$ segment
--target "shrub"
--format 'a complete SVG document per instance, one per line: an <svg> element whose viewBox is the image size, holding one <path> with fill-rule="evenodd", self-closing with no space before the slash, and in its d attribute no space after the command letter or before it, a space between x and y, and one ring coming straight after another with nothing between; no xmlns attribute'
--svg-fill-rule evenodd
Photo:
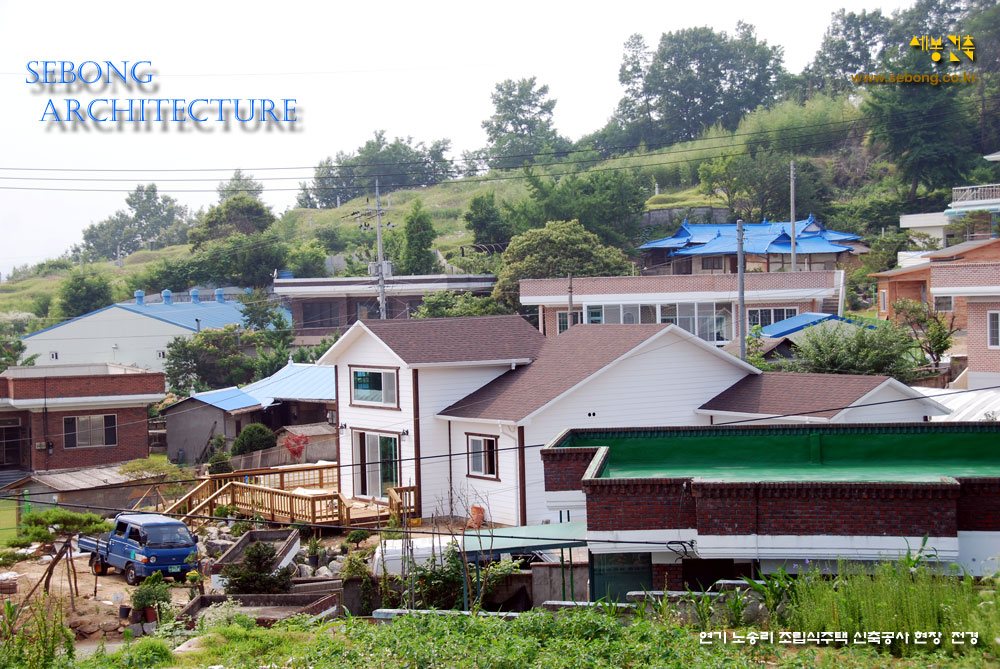
<svg viewBox="0 0 1000 669"><path fill-rule="evenodd" d="M6 545L11 548L26 548L30 546L32 542L28 538L20 536L10 537L6 542Z"/></svg>
<svg viewBox="0 0 1000 669"><path fill-rule="evenodd" d="M169 588L168 584L164 582L163 577L161 572L155 572L143 581L132 593L132 605L134 609L144 609L148 607L154 607L158 604L167 604L171 601Z"/></svg>
<svg viewBox="0 0 1000 669"><path fill-rule="evenodd" d="M265 542L254 542L244 552L242 564L234 564L225 566L222 571L222 575L227 581L225 588L226 594L274 594L287 593L291 590L293 570L291 566L284 567L272 573L273 567L277 553L275 546Z"/></svg>
<svg viewBox="0 0 1000 669"><path fill-rule="evenodd" d="M217 474L230 473L234 471L228 455L224 453L220 452L211 456L208 462L209 467L208 468L210 474Z"/></svg>
<svg viewBox="0 0 1000 669"><path fill-rule="evenodd" d="M247 426L242 430L234 442L232 449L232 455L238 455L273 448L276 444L276 439L274 433L262 424L255 423Z"/></svg>
<svg viewBox="0 0 1000 669"><path fill-rule="evenodd" d="M354 529L346 536L346 541L355 544L359 549L361 543L368 539L371 535L370 531L363 529Z"/></svg>
<svg viewBox="0 0 1000 669"><path fill-rule="evenodd" d="M215 508L213 512L213 516L217 518L227 518L232 517L236 515L236 511L235 507L226 505L220 505Z"/></svg>

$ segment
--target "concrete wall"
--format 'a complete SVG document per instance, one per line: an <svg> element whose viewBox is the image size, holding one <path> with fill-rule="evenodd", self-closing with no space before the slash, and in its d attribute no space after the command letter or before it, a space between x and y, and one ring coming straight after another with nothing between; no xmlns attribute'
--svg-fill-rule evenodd
<svg viewBox="0 0 1000 669"><path fill-rule="evenodd" d="M203 454L210 439L215 435L225 433L226 412L197 400L190 400L164 412L167 425L167 458L174 462L178 459L180 451L184 450L184 461L189 463L194 462Z"/></svg>
<svg viewBox="0 0 1000 669"><path fill-rule="evenodd" d="M546 601L555 600L589 601L589 573L588 563L577 562L572 564L548 563L539 562L531 564L531 585L532 605L537 607ZM563 587L565 580L565 594Z"/></svg>

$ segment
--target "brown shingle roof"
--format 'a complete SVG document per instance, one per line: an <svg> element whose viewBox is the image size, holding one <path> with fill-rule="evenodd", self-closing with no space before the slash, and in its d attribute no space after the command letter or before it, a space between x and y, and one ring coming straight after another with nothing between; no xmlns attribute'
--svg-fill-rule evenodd
<svg viewBox="0 0 1000 669"><path fill-rule="evenodd" d="M545 338L539 331L519 315L418 319L364 320L363 324L408 364L424 364L497 360L534 359Z"/></svg>
<svg viewBox="0 0 1000 669"><path fill-rule="evenodd" d="M441 415L456 417L517 421L525 417L659 332L667 328L668 324L643 324L639 325L578 325L558 336L546 338L534 362L506 373L442 411Z"/></svg>
<svg viewBox="0 0 1000 669"><path fill-rule="evenodd" d="M935 251L923 254L923 257L937 259L952 258L966 252L985 246L994 244L1000 242L1000 239L992 238L987 239L973 240L964 242Z"/></svg>
<svg viewBox="0 0 1000 669"><path fill-rule="evenodd" d="M805 415L827 418L837 415L840 411L879 386L891 377L875 376L778 372L766 372L759 375L747 376L700 407L700 409L766 415Z"/></svg>
<svg viewBox="0 0 1000 669"><path fill-rule="evenodd" d="M928 270L930 266L930 261L905 267L897 268L881 272L868 274L869 277L891 277L895 276L923 270Z"/></svg>

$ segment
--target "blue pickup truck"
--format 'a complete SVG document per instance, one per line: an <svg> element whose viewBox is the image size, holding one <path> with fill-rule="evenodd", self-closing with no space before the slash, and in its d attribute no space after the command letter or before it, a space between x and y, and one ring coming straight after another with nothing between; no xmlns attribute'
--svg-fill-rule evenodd
<svg viewBox="0 0 1000 669"><path fill-rule="evenodd" d="M133 585L157 571L181 581L193 567L187 560L189 556L196 553L196 541L184 523L176 519L156 514L126 513L115 517L112 531L98 537L80 536L78 541L79 551L91 553L90 566L94 574L104 575L110 566L122 572L128 584Z"/></svg>

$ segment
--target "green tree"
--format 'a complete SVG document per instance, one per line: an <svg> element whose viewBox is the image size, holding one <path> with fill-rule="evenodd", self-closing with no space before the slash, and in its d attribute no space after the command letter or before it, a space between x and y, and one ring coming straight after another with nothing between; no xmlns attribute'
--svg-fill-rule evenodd
<svg viewBox="0 0 1000 669"><path fill-rule="evenodd" d="M26 350L26 346L21 340L12 340L8 341L0 341L0 374L11 366L33 366L39 354L34 354L25 358L24 353Z"/></svg>
<svg viewBox="0 0 1000 669"><path fill-rule="evenodd" d="M243 173L240 169L236 169L229 181L220 183L217 187L217 192L219 196L219 204L223 203L229 198L240 193L245 194L259 201L264 190L263 184L255 180L252 175L248 173Z"/></svg>
<svg viewBox="0 0 1000 669"><path fill-rule="evenodd" d="M300 244L290 251L287 258L287 268L292 271L293 275L298 278L324 277L329 275L326 266L326 250L320 241L313 239Z"/></svg>
<svg viewBox="0 0 1000 669"><path fill-rule="evenodd" d="M698 170L703 192L721 197L735 217L750 221L759 221L766 217L772 220L787 220L789 215L790 187L789 176L790 154L760 151L756 155L742 154L718 158L702 163ZM796 161L796 213L804 217L811 212L821 216L833 195L819 170L808 160Z"/></svg>
<svg viewBox="0 0 1000 669"><path fill-rule="evenodd" d="M159 194L156 184L138 186L125 197L127 209L119 211L99 223L88 226L83 233L83 251L100 258L115 259L119 252L124 256L139 250L150 242L166 244L173 241L177 230L186 230L190 225L186 208L178 204L174 198Z"/></svg>
<svg viewBox="0 0 1000 669"><path fill-rule="evenodd" d="M336 208L341 185L338 180L337 170L332 158L328 157L320 162L314 171L312 184L300 183L300 190L296 203L297 207L314 209L329 209ZM345 194L344 200L351 199Z"/></svg>
<svg viewBox="0 0 1000 669"><path fill-rule="evenodd" d="M252 423L244 427L234 441L232 448L232 455L239 455L272 448L276 446L276 438L274 433L264 425L257 423Z"/></svg>
<svg viewBox="0 0 1000 669"><path fill-rule="evenodd" d="M60 309L63 316L70 318L82 315L109 305L113 303L113 295L111 285L108 278L92 269L83 268L73 272L61 282L58 293L60 302Z"/></svg>
<svg viewBox="0 0 1000 669"><path fill-rule="evenodd" d="M503 255L503 267L500 272L492 294L496 302L513 310L519 307L519 280L531 278L550 278L566 276L571 273L575 276L614 276L624 274L629 268L628 260L619 249L602 245L598 237L584 228L577 220L567 221L551 221L542 228L527 231L514 237Z"/></svg>
<svg viewBox="0 0 1000 669"><path fill-rule="evenodd" d="M453 291L440 291L425 296L421 304L413 314L414 318L428 318L499 315L511 313L510 308L500 303L491 296L476 296L470 293L463 293L459 294Z"/></svg>
<svg viewBox="0 0 1000 669"><path fill-rule="evenodd" d="M265 232L276 220L269 207L251 195L241 192L210 208L204 215L198 225L191 229L187 237L197 251L210 240L227 238L236 233L247 235Z"/></svg>
<svg viewBox="0 0 1000 669"><path fill-rule="evenodd" d="M262 289L256 289L240 297L243 314L243 323L247 331L241 342L245 345L254 345L257 355L252 359L253 381L271 376L286 364L291 355L291 345L294 339L292 329L279 305Z"/></svg>
<svg viewBox="0 0 1000 669"><path fill-rule="evenodd" d="M936 369L940 366L941 358L952 346L954 342L954 333L959 330L955 326L955 314L946 315L937 311L929 304L910 299L902 299L894 302L892 306L902 324L910 329L913 336Z"/></svg>
<svg viewBox="0 0 1000 669"><path fill-rule="evenodd" d="M431 250L431 246L435 237L435 233L429 212L423 208L421 200L417 198L406 216L403 232L404 242L398 270L400 274L408 275L431 274L440 272L440 265L435 254Z"/></svg>
<svg viewBox="0 0 1000 669"><path fill-rule="evenodd" d="M209 329L198 332L191 337L177 337L168 344L166 361L164 369L167 383L173 393L185 396L192 390L201 391L245 384L253 380L255 371L254 360L244 352L248 344L244 340L247 336L238 325L228 325L221 329Z"/></svg>
<svg viewBox="0 0 1000 669"><path fill-rule="evenodd" d="M917 376L916 368L923 362L919 347L908 331L893 321L880 321L876 327L845 325L825 328L817 327L809 329L796 346L796 357L788 371L819 373L891 376L905 383Z"/></svg>
<svg viewBox="0 0 1000 669"><path fill-rule="evenodd" d="M502 244L508 242L513 233L512 226L505 220L500 208L496 203L495 194L491 192L473 197L469 203L469 209L465 213L463 217L466 222L466 228L472 231L474 243L479 244Z"/></svg>
<svg viewBox="0 0 1000 669"><path fill-rule="evenodd" d="M559 135L553 125L552 113L557 100L548 98L549 89L547 85L536 86L536 77L516 80L509 79L497 84L491 98L495 111L490 118L482 122L482 127L487 131L489 163L490 167L502 169L516 168L535 161L540 153L566 151L570 146L570 142Z"/></svg>
<svg viewBox="0 0 1000 669"><path fill-rule="evenodd" d="M827 29L820 47L806 73L807 77L813 79L813 84L822 89L837 92L853 89L856 85L850 80L851 75L876 73L881 56L886 44L890 21L878 8L872 11L863 10L859 13L840 9L832 14L831 24Z"/></svg>
<svg viewBox="0 0 1000 669"><path fill-rule="evenodd" d="M974 135L968 114L956 107L953 87L921 83L873 86L862 109L869 121L869 139L871 143L883 147L896 164L902 178L910 184L909 201L916 199L918 185L922 184L931 189L950 186L961 179L976 155L970 147L974 146ZM885 66L887 74L926 74L941 76L932 60L924 53L911 49L902 58Z"/></svg>
<svg viewBox="0 0 1000 669"><path fill-rule="evenodd" d="M241 562L227 565L222 569L222 576L226 579L225 594L277 594L290 592L292 587L292 576L294 569L291 565L275 570L277 550L274 544L267 542L253 542L245 551Z"/></svg>

